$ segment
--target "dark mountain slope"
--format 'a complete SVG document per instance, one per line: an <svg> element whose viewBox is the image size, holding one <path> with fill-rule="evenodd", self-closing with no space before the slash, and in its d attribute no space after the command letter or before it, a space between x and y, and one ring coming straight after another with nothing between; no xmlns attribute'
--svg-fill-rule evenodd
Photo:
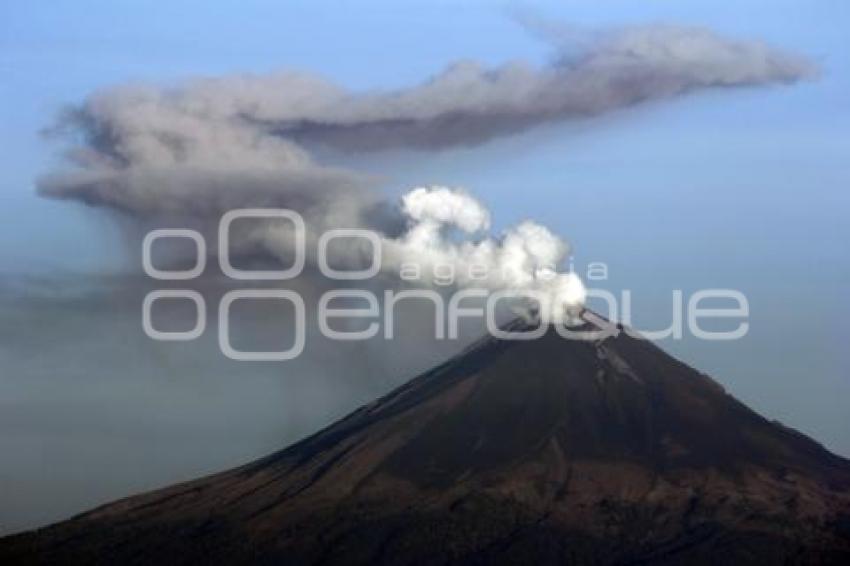
<svg viewBox="0 0 850 566"><path fill-rule="evenodd" d="M714 381L675 360L650 343L622 335L597 343L565 340L550 330L542 339L518 342L485 338L460 355L300 443L235 470L116 502L56 525L0 541L0 562L170 564L214 563L339 564L521 563L536 564L695 564L850 563L850 464L801 434L764 419L724 392Z"/></svg>

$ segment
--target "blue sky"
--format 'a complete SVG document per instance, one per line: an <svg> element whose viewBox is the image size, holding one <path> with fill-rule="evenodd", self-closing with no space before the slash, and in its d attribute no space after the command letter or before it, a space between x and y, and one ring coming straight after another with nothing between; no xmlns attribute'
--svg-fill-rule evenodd
<svg viewBox="0 0 850 566"><path fill-rule="evenodd" d="M850 62L844 34L849 12L842 2L744 2L723 8L708 2L609 2L602 11L592 2L509 4L490 2L217 2L180 2L151 9L146 2L57 2L49 3L7 2L2 8L0 67L3 71L2 138L6 168L0 183L3 227L1 250L6 268L58 265L72 269L114 268L121 250L108 244L96 216L75 206L38 201L33 195L32 179L48 169L57 148L37 135L63 105L77 101L99 87L130 81L168 82L189 76L296 68L312 70L353 88L394 87L418 82L460 57L496 64L514 58L542 61L551 54L548 46L523 31L507 14L526 9L552 19L590 27L661 21L705 25L722 32L763 39L813 57L825 69L821 80L788 88L712 93L585 123L548 128L469 152L446 152L434 158L412 155L407 174L395 175L390 184L401 191L405 183L437 182L466 184L493 206L497 220L508 224L523 216L536 217L559 229L585 254L609 254L618 231L594 229L587 220L601 215L650 239L653 246L668 239L663 229L679 235L670 243L680 251L681 228L690 228L694 255L737 256L730 242L704 237L722 216L732 239L765 236L765 222L778 245L794 257L825 253L836 246L848 198L835 187L846 179L841 159L848 154ZM822 203L818 218L802 218L813 199ZM786 241L802 222L808 237ZM513 197L518 184L527 195L522 203ZM15 240L24 233L29 241L24 250ZM819 240L819 246L807 246L800 240ZM649 210L667 218L657 223ZM542 198L558 206L538 206ZM720 205L731 197L738 206Z"/></svg>
<svg viewBox="0 0 850 566"><path fill-rule="evenodd" d="M752 311L750 335L735 343L676 342L664 346L722 382L731 392L765 414L805 431L844 455L850 455L850 368L843 344L850 330L847 290L850 285L850 134L850 4L839 1L742 1L733 3L654 1L572 1L521 3L421 1L197 2L56 1L47 3L9 0L0 5L0 141L4 168L0 180L0 264L5 275L22 271L95 273L136 268L125 256L119 230L99 212L72 203L43 201L34 195L33 180L56 163L56 148L37 134L65 104L76 102L97 88L129 81L168 82L191 76L297 68L320 73L354 89L387 88L417 83L460 57L496 64L515 58L543 62L551 54L548 46L525 32L509 15L513 10L530 10L546 18L591 27L661 22L701 25L734 36L763 39L778 47L810 56L823 67L820 79L791 86L704 93L577 123L548 126L470 150L397 154L384 190L392 194L418 184L435 183L466 186L492 208L497 228L531 217L549 226L575 244L577 263L604 261L611 267L610 289L633 289L638 327L663 324L671 290L726 286L746 292ZM384 156L370 157L378 167Z"/></svg>

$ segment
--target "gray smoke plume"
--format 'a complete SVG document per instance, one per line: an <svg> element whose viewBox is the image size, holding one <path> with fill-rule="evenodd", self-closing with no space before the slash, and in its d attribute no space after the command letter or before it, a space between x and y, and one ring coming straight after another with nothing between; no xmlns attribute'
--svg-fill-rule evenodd
<svg viewBox="0 0 850 566"><path fill-rule="evenodd" d="M310 150L317 143L349 152L397 148L433 149L477 144L542 123L593 116L643 102L709 88L736 87L793 82L813 74L813 66L800 57L772 49L759 42L727 39L703 29L667 26L645 26L589 35L576 47L558 52L550 64L541 68L520 61L489 69L470 61L458 62L418 86L386 92L352 92L311 74L242 75L193 80L176 87L126 86L99 92L65 114L53 130L72 132L80 142L66 151L74 167L45 177L38 182L41 194L115 208L143 217L162 215L213 216L234 207L283 206L309 214L316 224L362 224L362 216L378 204L368 190L371 180L364 175L315 161Z"/></svg>

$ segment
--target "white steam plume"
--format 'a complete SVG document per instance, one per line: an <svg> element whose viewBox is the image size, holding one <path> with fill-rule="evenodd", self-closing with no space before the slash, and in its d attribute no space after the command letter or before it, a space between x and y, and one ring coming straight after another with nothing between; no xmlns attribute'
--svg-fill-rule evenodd
<svg viewBox="0 0 850 566"><path fill-rule="evenodd" d="M490 226L490 213L480 202L465 192L444 187L420 187L408 192L402 199L402 210L409 220L409 229L397 238L384 240L384 268L391 270L404 270L406 265L420 269L424 281L433 283L436 266L448 266L458 286L486 288L493 290L534 291L544 294L549 308L539 313L543 320L562 322L578 313L585 301L585 289L580 279L573 273L557 273L558 268L571 251L569 245L546 228L532 221L525 221L506 230L501 238L484 237L473 239Z"/></svg>

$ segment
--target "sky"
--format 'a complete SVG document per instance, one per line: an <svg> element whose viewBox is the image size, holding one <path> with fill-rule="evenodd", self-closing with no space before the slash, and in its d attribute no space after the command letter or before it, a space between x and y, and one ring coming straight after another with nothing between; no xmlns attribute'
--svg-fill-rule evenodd
<svg viewBox="0 0 850 566"><path fill-rule="evenodd" d="M3 173L0 177L0 280L10 289L27 274L24 295L5 290L0 301L4 319L15 321L0 332L0 453L16 455L0 464L0 532L32 526L109 499L234 465L282 446L394 384L428 360L411 361L400 375L325 400L317 384L345 366L342 360L306 369L323 376L312 386L281 383L278 366L247 367L202 360L207 350L149 344L136 325L115 313L136 306L105 301L78 281L90 277L113 287L138 268L137 249L129 252L121 228L100 210L36 197L33 182L57 163L58 146L39 134L63 107L104 86L139 81L165 84L188 77L290 69L311 70L353 89L398 88L418 83L460 57L496 64L519 58L544 64L551 48L517 24L517 13L593 29L658 22L700 25L728 35L758 39L814 59L822 69L819 78L794 85L706 92L576 122L548 125L469 149L455 149L424 155L413 150L364 158L373 171L393 161L382 190L394 196L416 185L435 183L469 188L491 209L496 230L533 217L573 243L577 268L595 260L609 264L609 290L633 290L637 328L664 325L672 289L731 288L743 291L751 304L750 333L741 341L718 343L686 340L662 346L721 382L730 392L766 416L803 431L842 455L850 456L850 366L842 344L850 329L847 289L850 282L850 192L850 38L850 5L841 1L625 2L560 1L523 3L419 1L309 2L172 2L152 8L150 2L10 2L0 5L0 114ZM230 436L226 448L207 439L210 429ZM110 467L111 473L92 471L92 461ZM296 406L316 407L310 414L295 414ZM394 362L378 374L404 367ZM46 499L62 500L48 509ZM113 354L99 359L103 347Z"/></svg>

